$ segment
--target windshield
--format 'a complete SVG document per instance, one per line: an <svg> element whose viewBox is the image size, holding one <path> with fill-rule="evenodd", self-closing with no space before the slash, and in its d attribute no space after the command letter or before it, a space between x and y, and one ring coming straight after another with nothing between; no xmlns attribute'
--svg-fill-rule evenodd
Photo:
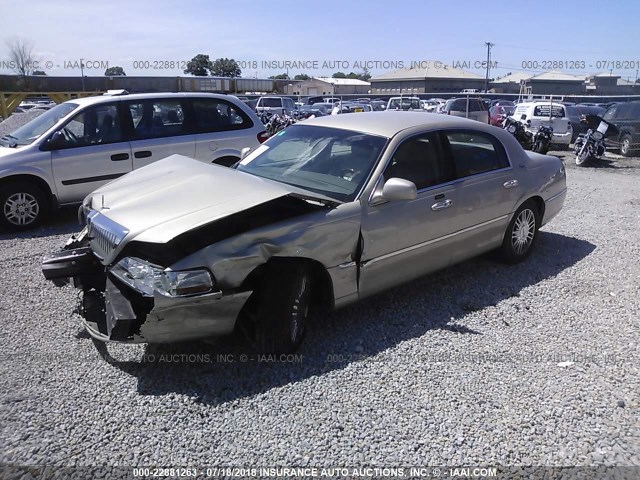
<svg viewBox="0 0 640 480"><path fill-rule="evenodd" d="M340 129L314 126L294 125L278 133L249 155L238 165L237 169L259 176L311 191L341 202L353 201L361 190L375 165L386 143L387 138Z"/></svg>
<svg viewBox="0 0 640 480"><path fill-rule="evenodd" d="M35 141L44 133L52 127L61 119L77 108L79 104L65 102L54 107L35 118L7 136L14 141L16 145L26 145Z"/></svg>

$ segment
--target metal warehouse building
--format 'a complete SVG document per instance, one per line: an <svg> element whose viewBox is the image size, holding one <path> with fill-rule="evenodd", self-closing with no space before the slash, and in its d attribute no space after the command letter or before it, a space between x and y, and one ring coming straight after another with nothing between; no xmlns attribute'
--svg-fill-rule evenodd
<svg viewBox="0 0 640 480"><path fill-rule="evenodd" d="M318 77L308 80L289 84L285 90L286 94L301 96L328 95L369 94L371 88L371 84L362 80L341 78Z"/></svg>
<svg viewBox="0 0 640 480"><path fill-rule="evenodd" d="M485 84L485 78L476 74L442 64L440 68L433 66L439 62L428 62L430 66L426 68L418 68L402 69L382 74L371 79L371 94L394 94L417 93L446 92L456 92L466 89L473 89L484 90Z"/></svg>

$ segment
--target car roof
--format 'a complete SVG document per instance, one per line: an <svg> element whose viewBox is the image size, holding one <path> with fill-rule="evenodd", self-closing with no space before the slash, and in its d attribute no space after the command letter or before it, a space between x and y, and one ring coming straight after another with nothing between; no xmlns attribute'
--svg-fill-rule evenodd
<svg viewBox="0 0 640 480"><path fill-rule="evenodd" d="M208 98L231 99L242 101L233 95L206 93L181 92L183 93L151 93L135 94L113 95L102 95L73 99L69 100L70 103L75 103L81 106L91 105L123 100L139 100L165 98L182 98L186 97L195 98Z"/></svg>
<svg viewBox="0 0 640 480"><path fill-rule="evenodd" d="M328 116L305 121L305 125L337 128L375 135L383 136L389 138L406 129L422 126L426 126L434 128L467 128L480 125L477 121L459 117L423 112L382 111L380 112L366 112L354 114Z"/></svg>

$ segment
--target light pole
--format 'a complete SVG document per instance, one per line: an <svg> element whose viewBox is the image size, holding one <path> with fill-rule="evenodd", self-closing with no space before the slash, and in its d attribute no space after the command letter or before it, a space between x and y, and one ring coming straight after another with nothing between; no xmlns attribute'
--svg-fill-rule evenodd
<svg viewBox="0 0 640 480"><path fill-rule="evenodd" d="M84 65L83 64L83 60L81 57L80 61L81 73L82 89L83 93L85 90L85 86L83 69Z"/></svg>

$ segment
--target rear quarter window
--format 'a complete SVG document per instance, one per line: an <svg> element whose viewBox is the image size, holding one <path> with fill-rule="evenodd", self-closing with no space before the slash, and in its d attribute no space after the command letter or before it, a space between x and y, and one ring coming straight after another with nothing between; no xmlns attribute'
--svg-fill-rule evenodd
<svg viewBox="0 0 640 480"><path fill-rule="evenodd" d="M241 108L223 100L215 99L200 99L196 98L191 100L192 110L193 108L195 129L197 133L202 133L226 131L246 129L253 127L253 122Z"/></svg>

